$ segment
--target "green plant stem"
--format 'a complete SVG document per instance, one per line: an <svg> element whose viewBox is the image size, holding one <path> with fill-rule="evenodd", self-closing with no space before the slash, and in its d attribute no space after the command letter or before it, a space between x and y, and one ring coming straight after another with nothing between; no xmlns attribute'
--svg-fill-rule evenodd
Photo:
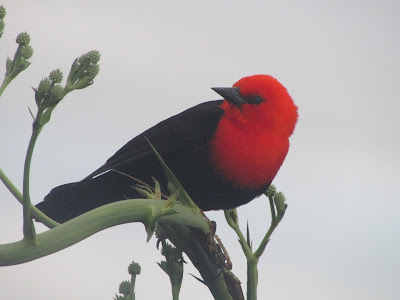
<svg viewBox="0 0 400 300"><path fill-rule="evenodd" d="M135 300L135 286L136 278L137 274L132 274L131 277L131 299L134 300Z"/></svg>
<svg viewBox="0 0 400 300"><path fill-rule="evenodd" d="M275 210L273 199L272 197L268 197L269 199L271 211L271 224L268 230L260 244L256 251L255 250L254 255L258 258L262 255L266 247L266 246L269 241L272 234L276 228L278 226L284 215L276 215Z"/></svg>
<svg viewBox="0 0 400 300"><path fill-rule="evenodd" d="M267 196L269 200L271 215L271 222L273 222L276 218L276 212L274 204L273 197L271 197Z"/></svg>
<svg viewBox="0 0 400 300"><path fill-rule="evenodd" d="M191 239L193 244L192 249L195 249L194 253L188 253L186 250L185 252L191 260L194 265L201 275L204 281L204 283L209 289L215 299L222 300L232 300L232 296L229 294L223 273L221 271L215 264L211 262L204 250L199 243L196 238L192 236ZM195 257L192 256L195 255Z"/></svg>
<svg viewBox="0 0 400 300"><path fill-rule="evenodd" d="M36 218L36 220L42 223L48 227L48 228L52 228L60 224L48 217L35 207L31 204L31 212L32 216ZM23 196L22 194L9 179L1 169L0 170L0 179L16 199L22 204L23 204Z"/></svg>
<svg viewBox="0 0 400 300"><path fill-rule="evenodd" d="M237 235L239 239L239 242L245 255L247 259L251 257L252 253L252 251L245 238L243 234L240 229L239 225L233 222L228 222L228 223L233 230L234 230ZM224 211L225 216L226 218L230 218L229 213L226 211Z"/></svg>
<svg viewBox="0 0 400 300"><path fill-rule="evenodd" d="M256 258L260 258L264 251L269 241L272 234L276 228L278 226L279 222L275 222L271 223L269 230L268 230L260 244L256 251L255 250L254 255Z"/></svg>
<svg viewBox="0 0 400 300"><path fill-rule="evenodd" d="M5 77L2 84L0 88L0 97L8 85L22 70L16 70L16 66L20 63L22 58L21 54L22 46L19 44L13 59L11 66L7 68Z"/></svg>
<svg viewBox="0 0 400 300"><path fill-rule="evenodd" d="M257 295L258 275L258 269L257 267L259 259L254 255L251 256L251 257L247 259L247 300L255 300L257 299Z"/></svg>
<svg viewBox="0 0 400 300"><path fill-rule="evenodd" d="M209 232L209 225L202 215L192 211L192 209L179 204L174 205L175 214L163 216L158 215L165 207L166 201L160 200L140 199L119 201L97 208L43 233L37 234L35 243L29 242L24 239L18 242L0 245L0 266L4 266L20 264L34 260L59 251L79 242L84 239L102 230L113 226L130 222L141 222L145 224L152 222L153 216L159 216L158 222L162 224L172 225L177 227L182 226L184 227L189 226L201 229L204 232Z"/></svg>
<svg viewBox="0 0 400 300"><path fill-rule="evenodd" d="M174 285L172 285L172 292L173 300L179 300L180 289L181 288Z"/></svg>
<svg viewBox="0 0 400 300"><path fill-rule="evenodd" d="M1 96L8 85L12 80L10 77L6 76L5 77L0 88L0 98Z"/></svg>
<svg viewBox="0 0 400 300"><path fill-rule="evenodd" d="M251 248L248 243L245 238L238 224L233 222L227 222L230 226L236 233L239 239L240 244L245 255L247 262L247 300L257 300L257 294L258 272L257 267L258 259L253 253ZM229 214L225 211L225 217L229 219Z"/></svg>
<svg viewBox="0 0 400 300"><path fill-rule="evenodd" d="M23 47L21 44L20 45L19 43L16 51L14 55L14 59L12 60L12 64L9 70L7 70L6 77L10 77L11 78L10 81L18 75L18 73L15 74L16 69L16 65L18 65L21 61L22 57L21 55L21 51ZM13 75L15 76L12 76Z"/></svg>
<svg viewBox="0 0 400 300"><path fill-rule="evenodd" d="M134 293L135 289L136 276L137 276L136 274L132 274L131 277L131 285L133 293Z"/></svg>
<svg viewBox="0 0 400 300"><path fill-rule="evenodd" d="M7 188L18 201L22 204L23 202L23 196L22 194L15 186L2 170L1 168L0 170L0 179L4 184Z"/></svg>
<svg viewBox="0 0 400 300"><path fill-rule="evenodd" d="M276 211L273 199L273 197L267 197L269 198L271 214L271 223L269 228L256 251L254 253L251 248L245 238L243 234L240 229L239 225L231 220L228 212L225 212L225 216L229 225L236 233L239 239L239 241L245 255L247 262L247 300L257 300L258 270L258 265L259 259L264 252L272 234L282 219L285 214L277 214Z"/></svg>
<svg viewBox="0 0 400 300"><path fill-rule="evenodd" d="M35 241L35 230L31 214L30 186L30 170L33 152L38 137L40 133L42 128L37 120L39 120L43 111L39 109L37 114L36 119L33 123L33 129L31 137L29 143L26 155L24 167L23 184L23 229L24 239L31 241Z"/></svg>

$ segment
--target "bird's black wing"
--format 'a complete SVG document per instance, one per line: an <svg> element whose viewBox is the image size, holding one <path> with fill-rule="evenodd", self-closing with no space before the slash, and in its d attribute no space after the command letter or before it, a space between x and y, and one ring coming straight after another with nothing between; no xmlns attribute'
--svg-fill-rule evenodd
<svg viewBox="0 0 400 300"><path fill-rule="evenodd" d="M37 207L47 215L59 222L64 222L99 206L124 199L141 197L131 187L136 183L132 177L152 185L151 177L158 178L165 192L165 176L160 164L146 139L150 141L167 164L180 179L181 183L185 183L185 178L189 177L197 183L198 177L186 176L194 169L201 169L207 166L208 141L214 134L219 121L224 114L224 110L220 107L222 100L220 101L212 101L200 104L168 119L163 121L134 138L114 154L103 166L81 181L67 184L54 188ZM117 172L107 172L110 170L116 170L129 175L128 177ZM202 170L199 174L209 174L208 170ZM194 184L188 183L189 187Z"/></svg>
<svg viewBox="0 0 400 300"><path fill-rule="evenodd" d="M196 147L203 147L207 145L209 140L214 134L219 121L225 112L220 106L224 100L217 100L203 103L186 110L159 123L134 138L126 144L111 157L107 161L104 165L89 175L86 179L92 178L102 173L112 169L123 170L127 166L134 167L136 161L143 161L150 156L154 158L154 153L150 147L147 138L163 158L168 157L172 152L174 156L186 151L192 151Z"/></svg>

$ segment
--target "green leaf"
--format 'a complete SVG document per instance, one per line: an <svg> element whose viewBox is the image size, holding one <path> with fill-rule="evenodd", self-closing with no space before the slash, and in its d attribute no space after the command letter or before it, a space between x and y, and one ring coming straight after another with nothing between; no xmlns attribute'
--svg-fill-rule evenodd
<svg viewBox="0 0 400 300"><path fill-rule="evenodd" d="M6 74L8 74L12 71L11 70L13 64L13 60L12 60L9 58L7 58L6 67Z"/></svg>
<svg viewBox="0 0 400 300"><path fill-rule="evenodd" d="M247 221L247 237L246 235L247 245L248 245L251 250L252 248L252 243L250 237L249 223Z"/></svg>
<svg viewBox="0 0 400 300"><path fill-rule="evenodd" d="M75 76L77 73L79 69L78 59L75 59L71 67L69 74L67 78L67 82L66 85L74 84L76 82L77 78L75 78Z"/></svg>
<svg viewBox="0 0 400 300"><path fill-rule="evenodd" d="M168 274L167 262L166 261L162 261L159 263L157 263L163 271L167 274Z"/></svg>
<svg viewBox="0 0 400 300"><path fill-rule="evenodd" d="M154 223L150 223L152 224L145 224L145 228L147 235L147 237L146 241L149 242L154 234L155 228L156 227Z"/></svg>
<svg viewBox="0 0 400 300"><path fill-rule="evenodd" d="M146 186L140 185L136 185L132 188L135 190L142 196L145 198L152 199L156 199L152 191Z"/></svg>
<svg viewBox="0 0 400 300"><path fill-rule="evenodd" d="M15 77L21 72L23 71L27 68L28 68L31 63L31 62L24 60L23 60L18 64L17 64L16 68L17 74L16 72Z"/></svg>
<svg viewBox="0 0 400 300"><path fill-rule="evenodd" d="M51 116L53 109L54 111L55 106L51 107L50 107L46 109L40 117L40 120L36 120L39 121L41 126L43 127L44 125L50 121Z"/></svg>
<svg viewBox="0 0 400 300"><path fill-rule="evenodd" d="M161 187L159 181L153 177L152 178L155 184L154 193L155 199L161 199L162 197Z"/></svg>

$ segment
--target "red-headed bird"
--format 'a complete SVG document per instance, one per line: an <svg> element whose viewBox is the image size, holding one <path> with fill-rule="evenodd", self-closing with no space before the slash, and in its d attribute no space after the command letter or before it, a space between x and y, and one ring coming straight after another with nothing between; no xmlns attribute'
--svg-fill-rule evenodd
<svg viewBox="0 0 400 300"><path fill-rule="evenodd" d="M63 222L97 207L113 202L126 199L142 198L132 187L136 182L131 178L120 173L127 174L150 185L154 184L151 176L159 180L164 191L166 191L166 181L164 173L157 158L147 142L146 137L156 149L196 204L203 210L213 210L234 208L247 203L263 193L268 188L286 157L289 147L289 138L293 133L298 117L297 108L284 86L273 77L266 75L256 75L242 78L230 88L212 88L226 100L211 101L200 104L161 122L131 140L119 150L101 167L80 182L67 184L54 188L37 207L48 216L59 222Z"/></svg>

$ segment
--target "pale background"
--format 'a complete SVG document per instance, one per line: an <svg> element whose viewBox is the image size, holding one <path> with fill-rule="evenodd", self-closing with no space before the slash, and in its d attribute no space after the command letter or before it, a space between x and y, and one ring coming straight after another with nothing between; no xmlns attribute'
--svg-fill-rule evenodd
<svg viewBox="0 0 400 300"><path fill-rule="evenodd" d="M43 131L39 139L32 164L32 200L37 204L54 186L81 179L99 166L128 140L161 120L201 102L220 98L209 87L231 85L243 76L264 73L274 75L286 86L299 107L300 117L288 156L275 181L276 186L285 193L289 206L286 217L278 228L259 264L259 299L389 299L400 299L400 224L399 213L400 121L398 116L400 108L400 1L103 1L36 1L10 0L3 2L7 10L5 33L0 41L0 72L4 73L6 56L13 56L16 46L14 39L21 31L28 31L35 51L31 66L12 83L0 99L0 167L20 188L24 156L31 129L31 120L27 107L35 108L32 89L53 69L61 68L67 76L72 60L93 48L102 52L101 71L92 87L68 95L53 114L52 121ZM133 260L140 262L143 271L137 280L137 299L170 299L169 279L155 263L161 259L153 240L147 245L142 224L129 224L104 231L74 246L55 254L23 265L0 268L0 299L14 300L25 299L112 299L121 281L128 279L127 266ZM21 240L22 207L0 184L0 244ZM258 243L269 222L269 207L263 197L239 209L241 224L249 220L254 243ZM221 211L207 214L218 223L218 231L234 261L234 272L245 282L245 262L235 236L225 223ZM209 291L187 273L197 274L196 270L187 265L180 299L212 299Z"/></svg>

